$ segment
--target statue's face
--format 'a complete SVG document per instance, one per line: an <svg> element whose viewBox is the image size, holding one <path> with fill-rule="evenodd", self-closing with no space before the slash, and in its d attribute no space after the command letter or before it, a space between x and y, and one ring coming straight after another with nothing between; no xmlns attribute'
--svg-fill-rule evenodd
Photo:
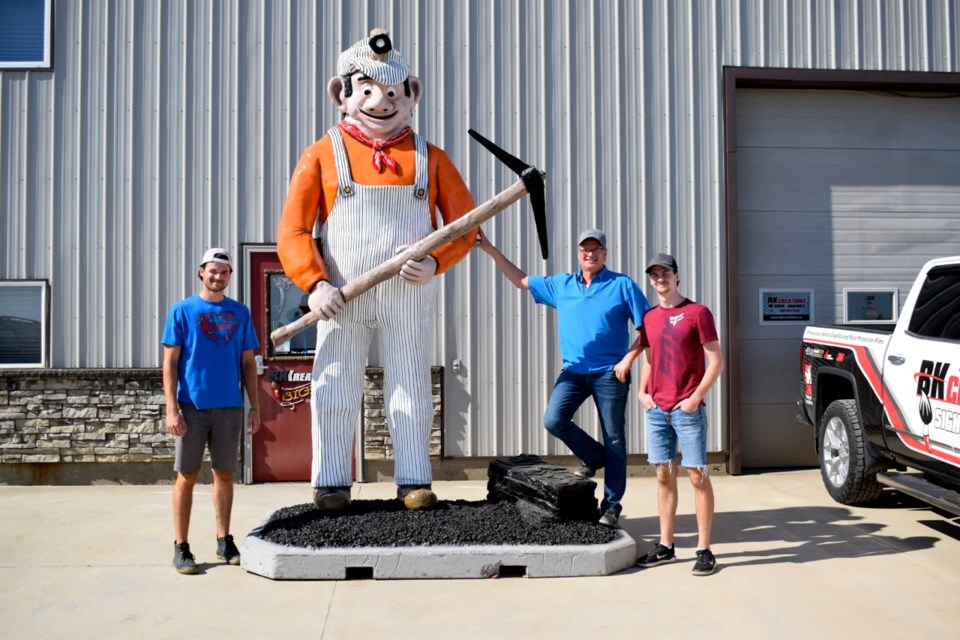
<svg viewBox="0 0 960 640"><path fill-rule="evenodd" d="M348 119L370 137L385 139L411 124L413 111L420 98L421 86L419 79L413 76L409 76L410 95L406 94L404 84L384 85L369 78L360 73L356 73L351 77L352 93L349 97L345 95L343 78L333 77L328 86L328 93L340 112L346 115Z"/></svg>

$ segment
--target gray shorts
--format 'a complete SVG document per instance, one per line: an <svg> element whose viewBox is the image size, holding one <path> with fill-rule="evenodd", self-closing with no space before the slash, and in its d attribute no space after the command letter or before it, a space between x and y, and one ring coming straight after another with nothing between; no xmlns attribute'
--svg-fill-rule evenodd
<svg viewBox="0 0 960 640"><path fill-rule="evenodd" d="M209 447L212 466L217 471L235 474L237 470L238 455L243 425L243 407L235 407L201 410L190 404L180 404L180 410L188 429L184 435L176 438L175 471L187 473L198 472L201 467L205 447Z"/></svg>

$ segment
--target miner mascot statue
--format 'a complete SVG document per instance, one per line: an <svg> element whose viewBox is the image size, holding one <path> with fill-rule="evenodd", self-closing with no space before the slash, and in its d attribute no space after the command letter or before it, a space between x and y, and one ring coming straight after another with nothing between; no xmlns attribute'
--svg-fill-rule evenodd
<svg viewBox="0 0 960 640"><path fill-rule="evenodd" d="M378 29L340 54L335 75L328 83L328 93L343 118L321 138L305 149L293 172L277 235L278 253L286 275L309 295L308 305L318 315L316 352L312 375L312 481L314 505L321 510L339 510L350 506L355 425L359 423L367 355L375 330L378 334L384 373L384 399L388 427L394 444L397 494L409 510L428 509L436 504L428 445L433 417L432 387L428 351L438 291L437 276L461 260L471 249L477 237L476 228L418 260L407 260L399 274L345 303L339 288L436 230L471 211L476 203L448 154L412 131L412 114L424 90L384 30Z"/></svg>

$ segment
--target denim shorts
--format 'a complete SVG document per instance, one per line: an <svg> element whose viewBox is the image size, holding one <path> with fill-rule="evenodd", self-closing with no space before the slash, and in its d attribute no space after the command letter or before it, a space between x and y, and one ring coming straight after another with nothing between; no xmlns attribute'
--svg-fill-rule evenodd
<svg viewBox="0 0 960 640"><path fill-rule="evenodd" d="M652 465L671 462L675 459L678 443L682 457L681 464L688 468L706 467L707 426L706 409L701 405L694 413L688 413L678 409L667 411L654 407L646 412L646 419L648 442L648 462Z"/></svg>
<svg viewBox="0 0 960 640"><path fill-rule="evenodd" d="M202 410L184 402L180 406L181 413L187 425L187 431L181 436L176 438L174 471L189 473L200 471L205 448L209 448L212 468L221 472L236 474L238 465L239 450L243 428L243 407L234 407Z"/></svg>

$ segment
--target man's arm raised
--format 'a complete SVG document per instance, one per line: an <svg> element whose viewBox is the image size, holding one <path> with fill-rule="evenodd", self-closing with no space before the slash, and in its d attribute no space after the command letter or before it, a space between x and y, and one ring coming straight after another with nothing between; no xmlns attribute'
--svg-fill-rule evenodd
<svg viewBox="0 0 960 640"><path fill-rule="evenodd" d="M492 257L499 270L518 288L524 290L529 290L527 274L508 259L488 240L482 230L480 230L477 238L476 245L483 251Z"/></svg>

